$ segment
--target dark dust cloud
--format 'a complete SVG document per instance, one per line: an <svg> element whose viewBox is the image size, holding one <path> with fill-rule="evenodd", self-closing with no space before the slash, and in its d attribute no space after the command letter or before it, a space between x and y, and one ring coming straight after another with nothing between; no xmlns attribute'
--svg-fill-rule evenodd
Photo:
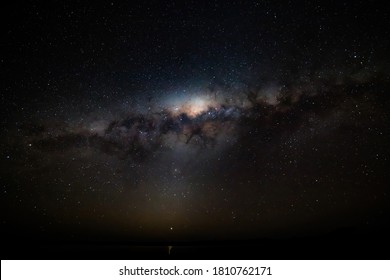
<svg viewBox="0 0 390 280"><path fill-rule="evenodd" d="M389 14L377 1L311 1L307 3L255 1L240 3L229 1L210 1L206 6L196 2L184 4L163 1L156 3L136 3L124 5L115 2L91 6L61 2L48 5L38 3L9 8L1 58L4 80L1 93L2 102L1 157L2 226L9 235L71 240L86 236L91 239L145 241L243 240L324 234L347 227L370 229L387 227L389 210L389 111Z"/></svg>

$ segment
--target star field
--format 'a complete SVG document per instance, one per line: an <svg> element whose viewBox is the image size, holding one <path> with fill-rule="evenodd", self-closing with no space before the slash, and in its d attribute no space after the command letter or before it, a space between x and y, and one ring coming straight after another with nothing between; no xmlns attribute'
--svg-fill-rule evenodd
<svg viewBox="0 0 390 280"><path fill-rule="evenodd" d="M389 41L388 14L378 1L311 1L307 3L256 1L241 3L233 1L212 1L205 5L191 1L186 4L162 1L154 3L112 3L88 5L53 2L49 4L31 3L25 6L9 8L1 62L5 79L1 87L2 108L1 152L2 226L8 236L30 236L55 240L83 240L87 238L101 240L162 241L240 240L325 234L347 227L366 229L387 228L389 209Z"/></svg>

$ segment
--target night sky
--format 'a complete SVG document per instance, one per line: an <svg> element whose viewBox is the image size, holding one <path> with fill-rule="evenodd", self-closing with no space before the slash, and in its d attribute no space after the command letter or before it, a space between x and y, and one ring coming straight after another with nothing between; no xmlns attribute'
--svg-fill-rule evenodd
<svg viewBox="0 0 390 280"><path fill-rule="evenodd" d="M390 37L389 10L379 1L231 1L184 2L160 1L82 3L52 1L47 4L30 2L2 8L1 69L1 132L0 145L1 229L10 237L21 240L32 238L57 242L77 240L182 242L236 240L260 240L264 238L286 238L322 235L350 228L360 231L380 231L388 228L390 208L390 97Z"/></svg>

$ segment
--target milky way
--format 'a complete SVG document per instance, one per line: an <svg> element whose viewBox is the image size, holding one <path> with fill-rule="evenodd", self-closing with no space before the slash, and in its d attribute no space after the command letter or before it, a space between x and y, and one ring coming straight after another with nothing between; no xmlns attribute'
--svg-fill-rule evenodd
<svg viewBox="0 0 390 280"><path fill-rule="evenodd" d="M252 90L197 90L192 93L168 95L165 100L149 98L143 107L133 110L129 107L113 116L105 118L96 113L82 121L57 123L20 123L17 128L18 142L10 144L20 157L9 154L8 177L15 172L13 164L24 166L20 170L24 178L15 178L15 185L29 179L32 183L27 197L38 188L45 189L34 202L42 207L43 214L54 218L60 213L59 223L68 223L75 218L80 224L85 223L94 228L107 219L115 231L121 230L147 236L154 227L165 237L169 233L173 238L189 238L196 233L204 237L203 229L207 228L208 236L219 236L228 227L239 225L239 230L231 236L263 236L287 223L291 216L297 217L285 232L295 232L304 220L318 219L312 230L318 230L329 216L337 226L340 212L356 211L362 198L375 205L376 198L383 190L384 184L376 190L366 184L375 181L382 167L367 163L361 158L363 154L377 160L385 156L384 135L387 127L378 120L386 118L386 112L378 106L382 93L372 87L374 76L362 81L345 78L345 82L335 81L330 78L279 86L274 85ZM256 220L261 231L249 229ZM63 212L55 205L66 205L67 212ZM356 198L351 198L350 187ZM371 197L366 197L367 193L373 193Z"/></svg>
<svg viewBox="0 0 390 280"><path fill-rule="evenodd" d="M7 24L9 48L4 59L6 74L2 98L6 105L2 113L1 149L2 225L9 236L32 237L42 240L167 241L244 240L326 234L345 228L382 229L388 226L389 202L389 76L387 22L375 5L371 9L358 1L348 5L286 5L260 3L215 5L206 9L199 6L179 7L169 4L147 8L143 6L77 7L24 7L17 22L11 21Z"/></svg>

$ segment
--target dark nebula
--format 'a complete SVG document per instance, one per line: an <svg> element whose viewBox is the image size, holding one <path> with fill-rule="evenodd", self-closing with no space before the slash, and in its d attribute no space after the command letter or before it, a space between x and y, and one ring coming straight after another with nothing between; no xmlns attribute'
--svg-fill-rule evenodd
<svg viewBox="0 0 390 280"><path fill-rule="evenodd" d="M127 5L114 2L93 5L58 2L46 5L37 2L6 8L1 58L3 77L1 96L2 101L1 158L1 221L6 243L19 244L20 240L56 244L85 244L93 241L96 249L103 242L115 243L154 242L158 244L276 240L325 236L347 231L349 237L362 234L358 242L369 244L378 232L389 232L390 141L389 12L377 1L309 1L302 3L271 1L209 1L206 6L195 1L184 4L167 1L137 3L130 0Z"/></svg>

